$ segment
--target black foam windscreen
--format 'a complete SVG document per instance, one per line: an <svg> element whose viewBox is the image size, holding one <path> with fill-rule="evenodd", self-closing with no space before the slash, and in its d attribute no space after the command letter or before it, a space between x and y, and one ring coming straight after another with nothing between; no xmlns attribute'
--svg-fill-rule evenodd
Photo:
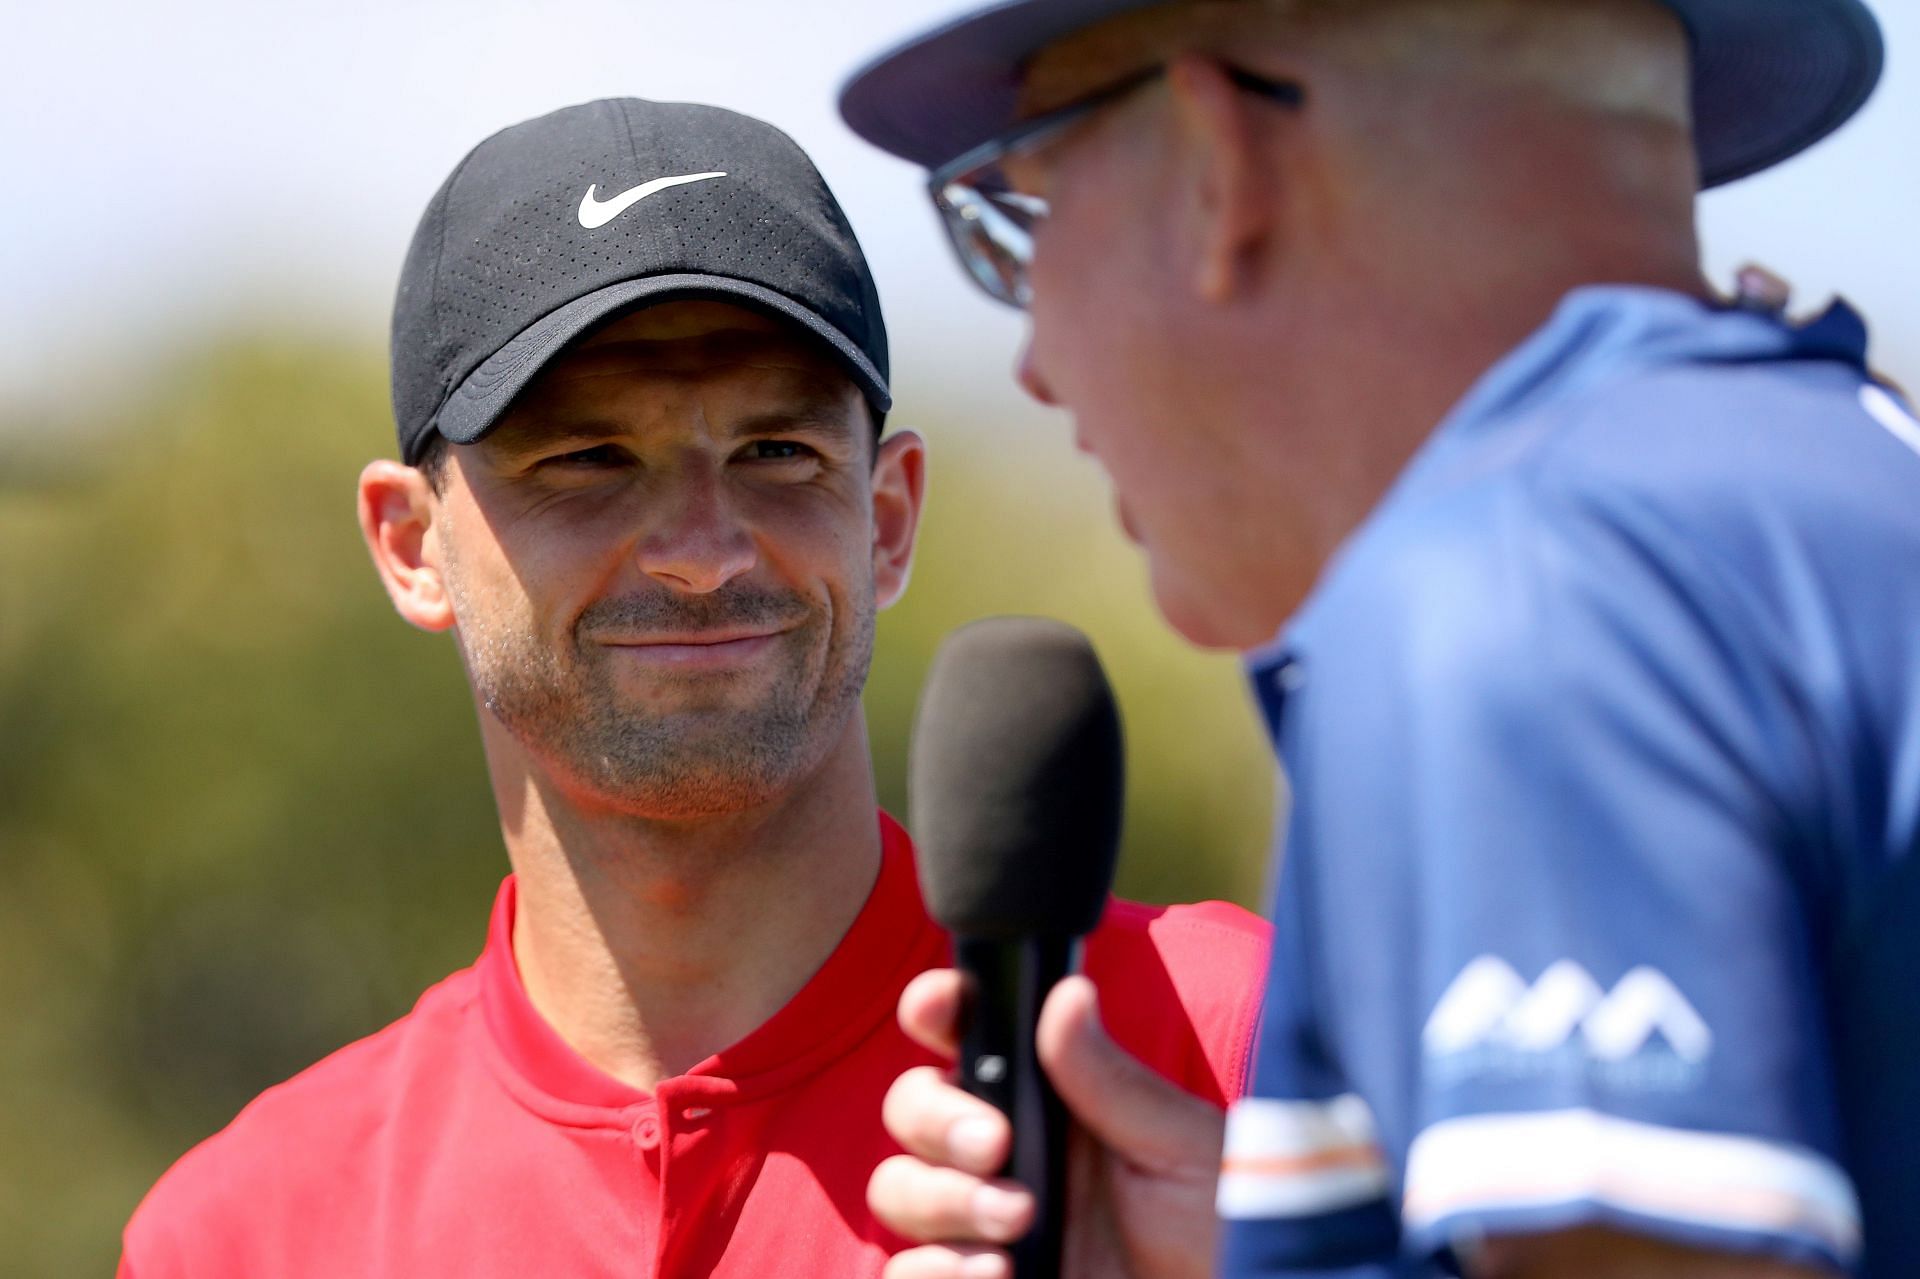
<svg viewBox="0 0 1920 1279"><path fill-rule="evenodd" d="M954 933L989 939L1084 936L1099 921L1111 884L1121 825L1124 771L1120 721L1110 686L1089 640L1072 626L1039 618L999 617L972 623L951 634L936 656L918 707L910 757L909 801L923 892L933 918Z"/></svg>

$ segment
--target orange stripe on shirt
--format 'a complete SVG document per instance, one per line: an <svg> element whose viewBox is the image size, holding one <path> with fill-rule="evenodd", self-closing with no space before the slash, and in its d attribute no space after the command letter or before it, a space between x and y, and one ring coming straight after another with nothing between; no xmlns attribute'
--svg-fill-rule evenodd
<svg viewBox="0 0 1920 1279"><path fill-rule="evenodd" d="M1371 1145L1351 1145L1295 1156L1227 1156L1222 1163L1222 1174L1240 1174L1266 1176L1296 1176L1352 1168L1375 1168L1385 1162L1378 1148Z"/></svg>

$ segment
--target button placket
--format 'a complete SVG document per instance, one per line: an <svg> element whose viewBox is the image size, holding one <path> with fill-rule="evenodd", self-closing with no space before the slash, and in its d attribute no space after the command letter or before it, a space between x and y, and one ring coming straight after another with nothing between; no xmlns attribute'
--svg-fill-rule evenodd
<svg viewBox="0 0 1920 1279"><path fill-rule="evenodd" d="M696 1078L686 1078L663 1083L654 1097L663 1117L670 1118L674 1136L687 1130L707 1127L718 1119L722 1099L708 1081Z"/></svg>
<svg viewBox="0 0 1920 1279"><path fill-rule="evenodd" d="M630 1133L636 1145L642 1150L651 1152L657 1150L660 1144L662 1135L662 1126L658 1116L653 1108L649 1107L635 1119L630 1128Z"/></svg>

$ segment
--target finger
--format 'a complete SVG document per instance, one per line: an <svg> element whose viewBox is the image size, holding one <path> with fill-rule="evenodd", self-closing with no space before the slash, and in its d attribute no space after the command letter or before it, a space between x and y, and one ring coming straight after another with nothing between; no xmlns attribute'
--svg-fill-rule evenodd
<svg viewBox="0 0 1920 1279"><path fill-rule="evenodd" d="M868 1206L882 1225L915 1242L1004 1243L1019 1238L1033 1223L1034 1197L1016 1183L1004 1180L987 1181L956 1170L929 1165L909 1155L895 1155L879 1164L868 1183Z"/></svg>
<svg viewBox="0 0 1920 1279"><path fill-rule="evenodd" d="M883 1101L883 1125L908 1153L930 1163L947 1165L983 1178L1004 1168L1010 1152L1011 1130L1001 1111L955 1087L939 1069L928 1065L907 1070L891 1085Z"/></svg>
<svg viewBox="0 0 1920 1279"><path fill-rule="evenodd" d="M923 1047L947 1057L957 1056L959 1040L959 1023L963 1000L964 978L956 969L934 969L918 974L903 990L898 1006L898 1016L901 1027L910 1038Z"/></svg>
<svg viewBox="0 0 1920 1279"><path fill-rule="evenodd" d="M883 1272L883 1279L1012 1279L1012 1265L1009 1256L1002 1250L982 1247L950 1247L942 1245L928 1245L897 1254L889 1260Z"/></svg>
<svg viewBox="0 0 1920 1279"><path fill-rule="evenodd" d="M983 1247L950 1247L942 1245L928 1245L896 1254L888 1262L883 1272L883 1279L1011 1279L1012 1269L1010 1258L1002 1250Z"/></svg>
<svg viewBox="0 0 1920 1279"><path fill-rule="evenodd" d="M1071 976L1057 985L1043 1006L1037 1033L1039 1058L1068 1109L1096 1137L1129 1161L1169 1174L1214 1176L1217 1172L1224 1132L1224 1117L1216 1107L1181 1090L1119 1047L1102 1028L1094 985L1083 976Z"/></svg>

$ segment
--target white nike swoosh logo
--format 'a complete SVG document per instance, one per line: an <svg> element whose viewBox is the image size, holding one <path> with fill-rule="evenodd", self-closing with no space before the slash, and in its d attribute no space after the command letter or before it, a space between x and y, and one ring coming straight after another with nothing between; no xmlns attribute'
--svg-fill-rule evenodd
<svg viewBox="0 0 1920 1279"><path fill-rule="evenodd" d="M596 198L597 184L590 185L584 194L578 212L578 221L586 229L595 229L610 222L640 200L670 187L727 176L725 172L702 173L658 178L642 183L603 201Z"/></svg>

